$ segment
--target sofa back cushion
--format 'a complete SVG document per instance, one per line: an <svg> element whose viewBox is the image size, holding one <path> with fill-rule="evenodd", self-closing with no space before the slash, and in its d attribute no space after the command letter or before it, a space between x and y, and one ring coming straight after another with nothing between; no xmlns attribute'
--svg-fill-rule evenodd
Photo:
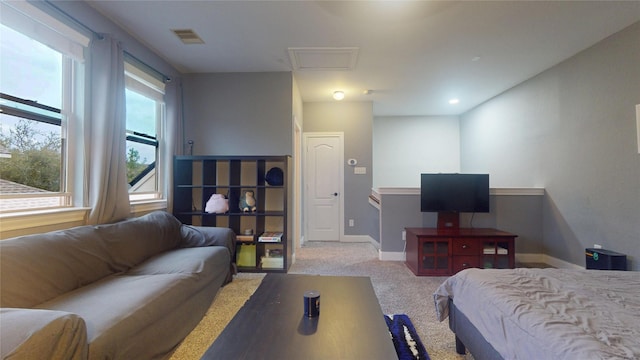
<svg viewBox="0 0 640 360"><path fill-rule="evenodd" d="M164 251L177 247L181 240L180 222L169 213L158 211L143 216L108 225L84 226L59 231L19 237L0 241L0 307L32 307L117 272L123 272Z"/></svg>
<svg viewBox="0 0 640 360"><path fill-rule="evenodd" d="M162 252L178 247L181 241L181 235L180 231L181 223L172 215L163 211L156 211L146 215L112 224L95 226L96 230L100 238L111 257L112 265L121 271L125 271Z"/></svg>
<svg viewBox="0 0 640 360"><path fill-rule="evenodd" d="M69 291L95 281L116 271L111 265L110 257L97 233L90 225L70 229L40 234L24 236L0 241L0 307L21 307L28 308L51 299Z"/></svg>

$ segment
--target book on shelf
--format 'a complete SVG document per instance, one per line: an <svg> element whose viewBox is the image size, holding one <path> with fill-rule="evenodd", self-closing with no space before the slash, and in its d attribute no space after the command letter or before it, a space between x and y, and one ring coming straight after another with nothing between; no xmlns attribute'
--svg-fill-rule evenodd
<svg viewBox="0 0 640 360"><path fill-rule="evenodd" d="M488 255L495 255L496 253L496 248L493 246L485 246L483 250L483 254ZM508 253L508 249L498 246L497 249L497 254L500 255L507 255Z"/></svg>
<svg viewBox="0 0 640 360"><path fill-rule="evenodd" d="M283 234L282 232L264 232L258 239L259 242L281 242Z"/></svg>

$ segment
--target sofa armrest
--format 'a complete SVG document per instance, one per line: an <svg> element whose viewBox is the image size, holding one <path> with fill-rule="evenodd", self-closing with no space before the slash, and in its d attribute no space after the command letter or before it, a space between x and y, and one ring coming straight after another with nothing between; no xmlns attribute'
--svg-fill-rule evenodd
<svg viewBox="0 0 640 360"><path fill-rule="evenodd" d="M235 260L236 239L236 234L230 228L216 227L210 227L186 225L181 225L181 233L182 239L180 247L185 248L193 247L216 246L224 246L229 250L230 258L230 265L225 284L229 283L233 280L233 275L237 273L237 268Z"/></svg>
<svg viewBox="0 0 640 360"><path fill-rule="evenodd" d="M84 320L76 314L60 311L34 309L0 308L0 336L1 340L0 353L2 359L42 359L46 358L57 359L86 359L88 354L87 332Z"/></svg>
<svg viewBox="0 0 640 360"><path fill-rule="evenodd" d="M182 240L180 247L184 248L193 247L216 246L225 246L229 251L232 259L235 259L236 235L231 229L222 227L210 227L202 226L182 225L181 230Z"/></svg>

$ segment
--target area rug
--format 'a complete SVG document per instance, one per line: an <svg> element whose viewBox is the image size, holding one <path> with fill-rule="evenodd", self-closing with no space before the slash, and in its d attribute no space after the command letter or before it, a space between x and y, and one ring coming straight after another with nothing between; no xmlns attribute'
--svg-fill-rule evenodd
<svg viewBox="0 0 640 360"><path fill-rule="evenodd" d="M391 335L399 360L411 360L415 359L426 360L430 360L430 358L415 329L408 316L404 314L395 314L393 315L385 315L385 319Z"/></svg>

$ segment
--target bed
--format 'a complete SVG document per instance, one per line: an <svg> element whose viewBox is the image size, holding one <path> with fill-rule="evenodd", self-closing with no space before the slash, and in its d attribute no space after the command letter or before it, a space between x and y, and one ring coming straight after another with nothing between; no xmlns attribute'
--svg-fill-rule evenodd
<svg viewBox="0 0 640 360"><path fill-rule="evenodd" d="M449 326L456 336L456 351L463 354L467 348L475 359L640 359L640 272L590 270L542 269L517 268L513 269L466 269L445 280L434 293L434 301L439 322L449 318Z"/></svg>

